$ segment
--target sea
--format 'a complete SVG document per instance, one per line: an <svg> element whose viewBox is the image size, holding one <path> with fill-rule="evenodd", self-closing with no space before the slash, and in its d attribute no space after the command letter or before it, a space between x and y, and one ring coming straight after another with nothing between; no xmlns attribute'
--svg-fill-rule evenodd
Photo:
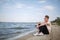
<svg viewBox="0 0 60 40"><path fill-rule="evenodd" d="M35 29L35 27L36 23L34 22L0 22L0 40L4 40L15 37L19 35L22 35L24 32L24 34L31 31Z"/></svg>

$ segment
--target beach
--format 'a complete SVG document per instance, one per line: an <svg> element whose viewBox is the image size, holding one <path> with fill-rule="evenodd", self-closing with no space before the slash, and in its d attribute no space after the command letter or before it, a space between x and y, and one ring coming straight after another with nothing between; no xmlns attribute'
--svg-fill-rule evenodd
<svg viewBox="0 0 60 40"><path fill-rule="evenodd" d="M32 35L36 32L32 32L26 35L19 38L14 39L17 40L60 40L60 33L59 29L60 31L60 26L54 25L52 25L52 31L49 35L37 36Z"/></svg>

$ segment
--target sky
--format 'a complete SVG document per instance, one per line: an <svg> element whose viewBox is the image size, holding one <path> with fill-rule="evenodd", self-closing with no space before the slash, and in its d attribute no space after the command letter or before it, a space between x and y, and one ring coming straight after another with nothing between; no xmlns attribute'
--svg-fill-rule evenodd
<svg viewBox="0 0 60 40"><path fill-rule="evenodd" d="M55 17L60 17L60 0L0 0L0 22L36 22L43 21L45 15L49 15L50 17L50 21L54 20L55 19L57 18Z"/></svg>

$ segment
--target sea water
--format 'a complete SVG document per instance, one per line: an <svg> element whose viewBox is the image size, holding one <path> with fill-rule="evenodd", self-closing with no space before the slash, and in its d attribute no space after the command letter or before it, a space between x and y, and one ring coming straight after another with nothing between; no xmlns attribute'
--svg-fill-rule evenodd
<svg viewBox="0 0 60 40"><path fill-rule="evenodd" d="M29 32L35 29L35 24L37 23L31 22L0 22L0 40L4 40L10 38L17 36L21 34Z"/></svg>

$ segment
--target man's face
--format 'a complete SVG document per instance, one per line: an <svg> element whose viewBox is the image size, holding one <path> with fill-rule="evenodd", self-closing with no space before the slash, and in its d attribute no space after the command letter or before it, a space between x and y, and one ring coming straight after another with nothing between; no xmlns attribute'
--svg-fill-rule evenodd
<svg viewBox="0 0 60 40"><path fill-rule="evenodd" d="M47 22L48 20L47 16L46 18L45 16L44 21Z"/></svg>

